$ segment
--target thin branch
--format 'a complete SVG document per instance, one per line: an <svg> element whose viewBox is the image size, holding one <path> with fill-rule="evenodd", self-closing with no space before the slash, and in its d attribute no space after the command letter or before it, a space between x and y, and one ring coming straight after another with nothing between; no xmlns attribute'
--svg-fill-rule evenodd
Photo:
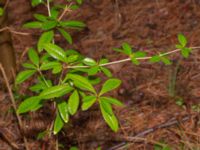
<svg viewBox="0 0 200 150"><path fill-rule="evenodd" d="M16 31L14 30L10 27L6 26L6 27L0 29L0 32L2 32L7 30L12 33L14 34L27 36L32 34L29 33Z"/></svg>
<svg viewBox="0 0 200 150"><path fill-rule="evenodd" d="M62 13L58 19L58 21L62 20L62 19L66 13L71 11L70 7L72 4L71 2L70 4L65 6L65 8Z"/></svg>
<svg viewBox="0 0 200 150"><path fill-rule="evenodd" d="M52 16L51 13L50 1L48 0L47 0L47 4L48 14L50 18ZM54 122L53 120L50 126L50 129L49 138L51 138L54 124ZM58 147L58 143L57 145L58 141L57 136L56 138L56 150L59 149ZM56 110L56 103L54 100L53 105L54 109ZM55 43L54 39L52 39L52 42ZM56 112L57 111L55 111L55 112Z"/></svg>
<svg viewBox="0 0 200 150"><path fill-rule="evenodd" d="M38 72L42 79L45 83L47 87L50 87L42 72L40 71L42 70L37 69Z"/></svg>
<svg viewBox="0 0 200 150"><path fill-rule="evenodd" d="M11 0L7 0L5 4L3 9L6 10L8 5L10 1Z"/></svg>
<svg viewBox="0 0 200 150"><path fill-rule="evenodd" d="M22 132L23 126L22 121L18 113L17 112L17 106L15 102L15 101L11 88L7 77L4 69L1 63L0 64L0 69L2 73L6 86L10 97L11 102L15 112L18 122L19 127L21 132ZM28 143L26 137L22 134L24 142L24 143L26 150L29 150Z"/></svg>
<svg viewBox="0 0 200 150"><path fill-rule="evenodd" d="M17 144L12 141L11 140L7 135L7 133L6 129L1 128L0 131L0 138L4 141L15 150L20 150L19 146Z"/></svg>
<svg viewBox="0 0 200 150"><path fill-rule="evenodd" d="M159 129L167 128L178 124L181 122L185 122L189 120L191 117L191 115L188 115L184 117L181 120L177 120L176 117L174 117L166 122L151 128L149 128L141 132L140 132L133 136L130 136L122 137L122 140L124 137L124 142L122 142L108 149L109 150L120 150L124 149L125 146L130 145L132 145L130 144L138 141L138 140L141 141L147 141L151 143L155 141L149 140L151 141L145 140L144 139L146 138L142 138L145 136L158 130Z"/></svg>
<svg viewBox="0 0 200 150"><path fill-rule="evenodd" d="M49 17L51 17L51 13L50 4L49 0L47 0L47 8Z"/></svg>
<svg viewBox="0 0 200 150"><path fill-rule="evenodd" d="M109 66L110 65L122 63L131 61L131 58L125 58L127 59L123 59L107 63L103 64L98 65L100 66ZM164 56L179 52L182 50L180 49L176 49L162 54L160 54L160 56ZM66 68L70 69L81 68L88 68L91 66L67 66ZM136 58L138 60L148 60L152 58L154 56L150 56L146 57ZM199 49L200 49L200 47L189 47L194 50Z"/></svg>

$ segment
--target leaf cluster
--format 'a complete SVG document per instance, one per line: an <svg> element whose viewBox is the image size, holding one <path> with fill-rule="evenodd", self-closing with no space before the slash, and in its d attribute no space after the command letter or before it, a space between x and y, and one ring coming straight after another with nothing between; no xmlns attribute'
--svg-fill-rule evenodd
<svg viewBox="0 0 200 150"><path fill-rule="evenodd" d="M95 104L99 106L102 115L105 121L112 130L116 132L119 128L119 124L113 110L113 105L120 106L124 105L117 99L109 96L109 92L119 87L121 83L121 80L112 77L112 73L106 66L110 60L103 58L97 61L91 58L82 56L78 51L71 49L64 49L54 42L55 33L58 33L64 37L69 44L73 43L72 38L68 31L70 29L81 29L85 27L85 25L82 21L70 20L64 21L60 19L59 14L65 10L67 6L59 5L55 5L50 8L50 15L46 16L42 14L35 14L34 17L37 20L25 24L24 27L29 28L37 28L43 31L39 38L37 44L34 48L30 48L28 52L28 61L23 64L24 70L17 75L15 83L17 86L32 77L36 78L35 79L34 85L30 86L29 90L33 92L35 96L31 96L21 102L18 108L18 113L21 114L40 109L48 102L53 102L56 106L56 116L54 122L53 134L57 134L62 129L64 125L70 121L70 116L75 115L81 108L81 111L85 111L91 108ZM138 50L134 50L128 43L123 43L121 48L114 48L115 51L122 53L128 56L132 63L136 65L140 64L140 60L147 59L152 63L161 62L167 65L171 64L171 62L165 53L158 54L150 57L146 57L146 52ZM175 46L181 50L182 57L188 57L191 49L186 47L187 41L184 35L180 34L179 33L178 38L179 44ZM48 3L53 4L53 1L36 0L32 0L32 6L36 7L41 4L48 5ZM82 4L82 0L76 0L72 5L67 5L73 10ZM98 74L103 74L108 78L104 83ZM95 86L100 84L102 85L99 92ZM71 0L67 2L72 2Z"/></svg>

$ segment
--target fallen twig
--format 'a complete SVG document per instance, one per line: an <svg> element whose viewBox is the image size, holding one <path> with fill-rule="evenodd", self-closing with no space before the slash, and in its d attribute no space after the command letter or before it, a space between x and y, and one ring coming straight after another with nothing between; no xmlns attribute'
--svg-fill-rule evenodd
<svg viewBox="0 0 200 150"><path fill-rule="evenodd" d="M0 29L0 32L7 31L8 31L14 34L27 36L31 34L32 33L21 32L13 30L11 27L6 26L6 27Z"/></svg>
<svg viewBox="0 0 200 150"><path fill-rule="evenodd" d="M123 140L124 138L124 142L122 142L108 149L109 150L120 150L124 148L128 144L139 141L149 141L144 138L143 137L149 134L158 130L159 129L170 127L174 125L176 125L180 123L180 122L184 122L190 119L191 115L186 115L188 116L183 117L180 121L175 118L177 117L174 117L166 122L151 128L150 128L138 133L135 135L134 136L122 137Z"/></svg>
<svg viewBox="0 0 200 150"><path fill-rule="evenodd" d="M2 127L0 130L0 138L3 140L10 146L15 150L20 150L19 146L12 142L9 138L10 137L7 137L5 132L6 132Z"/></svg>
<svg viewBox="0 0 200 150"><path fill-rule="evenodd" d="M14 97L12 91L11 87L10 86L9 82L4 69L1 63L0 64L0 69L2 73L6 86L10 97L11 102L15 112L18 122L19 127L22 134L22 132L23 126L22 121L18 113L17 112L17 108ZM28 143L26 138L23 134L22 136L23 136L24 143L26 150L29 150Z"/></svg>
<svg viewBox="0 0 200 150"><path fill-rule="evenodd" d="M98 65L101 66L107 66L117 64L131 61L131 58L127 58L123 59L115 61L102 64ZM160 56L165 56L173 54L181 51L181 49L174 49L174 50L164 53L160 54ZM90 66L66 66L68 67L63 67L66 68L70 69L81 68L90 68ZM135 58L138 60L149 60L154 56L146 56L148 57ZM199 50L200 48L200 46L196 46L198 47L189 47L194 50Z"/></svg>

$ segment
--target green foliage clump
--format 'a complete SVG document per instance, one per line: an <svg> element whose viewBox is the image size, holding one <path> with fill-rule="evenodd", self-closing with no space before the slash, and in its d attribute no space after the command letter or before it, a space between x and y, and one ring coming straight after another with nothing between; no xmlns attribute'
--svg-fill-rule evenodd
<svg viewBox="0 0 200 150"><path fill-rule="evenodd" d="M98 104L102 115L105 121L112 130L116 132L119 128L118 120L113 111L113 105L120 106L124 106L121 102L115 98L109 96L106 94L120 87L121 80L112 77L112 72L106 67L109 65L130 61L135 65L139 65L141 60L148 60L153 63L158 62L162 62L168 65L172 63L167 56L170 52L147 57L145 52L141 51L133 51L132 47L127 43L123 43L121 48L115 48L114 50L122 53L128 56L127 59L111 62L107 59L103 58L98 61L94 60L94 59L82 56L78 51L70 49L63 49L54 42L55 33L59 33L70 44L74 43L68 29L76 29L81 30L86 26L83 22L75 20L62 20L63 13L61 13L77 9L82 4L82 0L78 0L74 1L68 0L69 4L65 5L53 5L52 0L32 0L32 6L35 7L42 4L47 6L49 15L37 14L34 15L35 21L29 22L24 25L25 28L38 29L42 30L43 32L40 36L37 45L33 48L29 48L28 55L29 60L22 66L26 69L17 75L16 81L16 85L19 85L31 77L36 78L36 83L29 88L29 90L36 94L22 101L18 108L18 113L21 114L40 109L48 102L52 102L56 107L56 112L53 129L53 133L56 134L60 132L66 122L68 123L71 116L75 115L80 107L83 112L91 108L95 103ZM179 43L176 47L180 49L181 53L184 57L188 57L188 56L192 49L186 47L187 41L185 37L180 33L178 37ZM108 78L105 82L101 83L101 79L97 74L102 73ZM98 91L95 87L100 84L102 84L102 88ZM48 78L50 73L52 78Z"/></svg>

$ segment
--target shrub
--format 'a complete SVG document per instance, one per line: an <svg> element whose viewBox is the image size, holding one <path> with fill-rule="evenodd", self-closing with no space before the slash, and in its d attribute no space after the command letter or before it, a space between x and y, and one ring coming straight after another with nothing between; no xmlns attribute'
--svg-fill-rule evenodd
<svg viewBox="0 0 200 150"><path fill-rule="evenodd" d="M192 49L187 47L187 40L183 34L179 34L178 37L179 44L176 45L177 50L157 54L153 56L148 56L144 51L134 51L128 43L123 43L121 48L114 48L115 51L122 53L128 57L126 59L118 60L111 62L107 59L103 58L97 61L91 58L85 57L75 50L65 50L55 43L54 40L55 33L58 33L65 38L69 45L73 43L72 38L68 31L71 29L82 29L86 26L83 22L75 20L63 20L63 16L69 11L75 10L82 4L82 0L75 0L77 1L68 0L68 5L54 5L51 0L43 1L45 0L32 0L32 6L43 5L47 6L48 16L41 14L34 14L35 21L29 22L24 25L25 28L38 29L42 30L43 32L40 37L37 44L34 48L29 48L28 55L29 60L21 65L26 69L18 74L16 78L16 87L31 77L36 78L38 82L29 88L35 94L32 96L22 101L18 108L18 113L21 114L31 111L35 111L42 108L45 103L50 101L56 106L55 109L56 115L53 128L49 130L56 134L61 130L65 123L68 123L70 117L76 114L80 104L82 111L86 111L96 103L98 103L103 117L105 121L112 130L116 132L119 127L117 118L113 112L112 105L123 106L121 102L115 98L106 96L107 93L119 87L122 81L113 77L111 72L106 66L131 61L134 65L139 65L142 60L150 61L152 63L161 62L167 65L172 64L168 56L169 55L177 52L181 52L182 56L186 58L188 57ZM108 79L103 83L100 91L96 90L95 86L101 84L101 79L98 75L101 71ZM52 74L52 78L48 78L47 74Z"/></svg>

